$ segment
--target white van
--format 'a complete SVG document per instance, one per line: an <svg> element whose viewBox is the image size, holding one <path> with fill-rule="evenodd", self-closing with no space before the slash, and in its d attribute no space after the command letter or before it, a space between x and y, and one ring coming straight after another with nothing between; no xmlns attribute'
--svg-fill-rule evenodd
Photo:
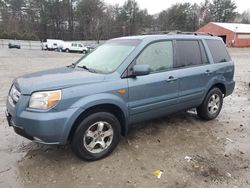
<svg viewBox="0 0 250 188"><path fill-rule="evenodd" d="M51 39L47 39L45 43L44 41L42 44L42 50L55 50L62 49L64 45L64 41L63 40Z"/></svg>

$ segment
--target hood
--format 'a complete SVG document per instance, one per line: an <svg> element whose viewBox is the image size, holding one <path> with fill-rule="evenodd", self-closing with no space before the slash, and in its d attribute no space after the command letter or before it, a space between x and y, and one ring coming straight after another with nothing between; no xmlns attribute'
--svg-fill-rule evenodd
<svg viewBox="0 0 250 188"><path fill-rule="evenodd" d="M76 69L68 67L63 67L61 68L53 69L34 73L25 75L17 78L14 83L21 93L25 95L28 95L35 91L40 91L53 90L66 88L78 85L82 85L87 84L99 82L103 81L106 75L93 73L87 71L83 69Z"/></svg>

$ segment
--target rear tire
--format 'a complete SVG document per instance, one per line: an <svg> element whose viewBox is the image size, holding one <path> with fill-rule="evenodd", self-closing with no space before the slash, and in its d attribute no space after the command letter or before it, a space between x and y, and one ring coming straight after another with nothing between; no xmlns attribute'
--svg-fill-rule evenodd
<svg viewBox="0 0 250 188"><path fill-rule="evenodd" d="M119 142L120 136L120 123L116 117L112 114L107 112L98 112L93 114L92 114L87 117L80 123L75 132L73 137L72 144L72 149L77 156L83 160L92 161L98 160L103 158L107 156L115 149Z"/></svg>
<svg viewBox="0 0 250 188"><path fill-rule="evenodd" d="M214 88L210 90L207 95L203 102L197 109L198 116L202 119L207 120L211 120L216 118L219 114L221 110L223 103L223 95L220 89L218 88Z"/></svg>

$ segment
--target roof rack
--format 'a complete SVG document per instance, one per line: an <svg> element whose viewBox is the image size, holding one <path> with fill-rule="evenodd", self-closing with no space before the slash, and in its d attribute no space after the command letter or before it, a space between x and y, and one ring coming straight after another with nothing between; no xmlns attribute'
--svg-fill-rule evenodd
<svg viewBox="0 0 250 188"><path fill-rule="evenodd" d="M215 36L215 35L211 33L199 32L185 32L177 30L173 30L175 31L161 31L151 32L141 34L143 35L154 35L167 34L172 35L170 34L174 35L172 34L177 34L192 35L197 35L195 36L200 35Z"/></svg>

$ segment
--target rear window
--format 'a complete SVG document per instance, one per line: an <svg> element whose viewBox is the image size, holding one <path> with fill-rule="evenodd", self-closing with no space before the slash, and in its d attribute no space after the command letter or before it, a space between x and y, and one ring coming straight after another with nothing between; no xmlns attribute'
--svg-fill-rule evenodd
<svg viewBox="0 0 250 188"><path fill-rule="evenodd" d="M206 40L208 46L210 51L213 58L214 63L218 63L227 62L231 60L231 59L226 49L225 45L222 41L218 40Z"/></svg>
<svg viewBox="0 0 250 188"><path fill-rule="evenodd" d="M199 42L196 40L178 40L180 41L176 41L177 60L175 67L176 68L181 67L185 67L190 66L203 64L202 59Z"/></svg>

